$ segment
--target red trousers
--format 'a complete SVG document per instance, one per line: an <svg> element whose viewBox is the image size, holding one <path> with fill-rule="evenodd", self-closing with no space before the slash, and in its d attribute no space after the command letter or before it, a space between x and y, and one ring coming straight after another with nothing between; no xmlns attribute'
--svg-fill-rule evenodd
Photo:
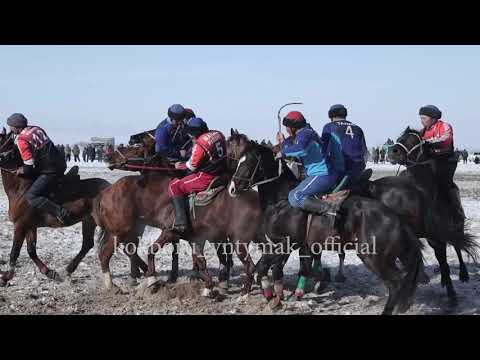
<svg viewBox="0 0 480 360"><path fill-rule="evenodd" d="M211 182L216 176L201 172L197 172L180 179L174 179L170 181L168 191L170 198L184 197L192 193L197 193L206 190Z"/></svg>

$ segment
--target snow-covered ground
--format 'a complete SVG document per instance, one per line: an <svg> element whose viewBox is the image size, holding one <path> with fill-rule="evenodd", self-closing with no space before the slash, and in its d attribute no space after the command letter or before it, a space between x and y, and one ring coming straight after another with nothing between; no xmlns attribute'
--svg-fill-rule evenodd
<svg viewBox="0 0 480 360"><path fill-rule="evenodd" d="M219 303L199 296L201 285L188 283L187 277L192 266L189 245L182 241L180 248L180 277L177 285L163 289L155 294L139 293L138 289L127 286L129 263L127 257L120 251L113 256L111 266L115 282L127 293L116 295L104 293L96 248L89 253L74 274L71 282L55 283L41 274L29 258L24 247L19 258L16 276L6 288L0 288L0 314L26 314L49 313L75 314L88 313L117 314L215 313L232 314L257 313L268 314L272 312L265 303L257 286L249 296L242 296L239 292L243 277L243 268L236 256L230 291L226 299ZM346 283L333 283L320 295L312 293L306 295L302 301L286 302L278 313L285 314L295 313L308 314L379 314L383 308L385 291L381 282L364 267L354 252L347 252L345 266ZM424 253L428 273L431 277L431 283L418 288L415 303L407 314L480 314L480 267L466 259L470 274L470 283L461 283L458 279L458 260L452 248L448 248L448 258L455 287L459 296L460 305L454 310L447 310L445 290L439 285L440 275L435 271L438 266L432 250L427 246ZM62 269L81 247L81 225L63 229L40 229L38 239L38 254L51 268ZM480 165L459 163L455 180L461 189L462 201L473 233L480 237ZM8 205L5 193L0 191L0 269L6 270L11 243L13 229L7 215ZM79 162L81 178L101 177L113 182L131 172L110 171L104 163L95 162L86 164ZM298 266L298 255L294 253L285 266L285 282L287 293L294 288ZM157 270L165 277L170 267L171 247L167 246L157 254ZM398 167L390 164L369 164L374 170L374 178L396 174ZM145 258L146 248L160 233L159 229L147 228L141 242L140 255ZM216 279L219 264L213 247L207 245L206 254L210 271ZM333 276L339 263L336 253L326 251L321 259L325 267L330 267ZM254 261L258 260L260 253L251 245L251 250ZM72 161L69 166L76 165Z"/></svg>

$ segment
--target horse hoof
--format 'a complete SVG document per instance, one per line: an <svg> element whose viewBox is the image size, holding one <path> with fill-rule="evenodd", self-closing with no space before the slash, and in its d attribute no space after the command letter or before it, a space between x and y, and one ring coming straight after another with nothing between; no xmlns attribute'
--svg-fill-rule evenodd
<svg viewBox="0 0 480 360"><path fill-rule="evenodd" d="M458 305L458 300L456 296L452 296L454 297L450 297L448 301L448 305L450 308L455 307Z"/></svg>
<svg viewBox="0 0 480 360"><path fill-rule="evenodd" d="M294 295L294 296L297 300L301 299L305 295L305 291L302 289L296 289Z"/></svg>
<svg viewBox="0 0 480 360"><path fill-rule="evenodd" d="M320 282L316 282L314 286L314 291L316 294L320 294L323 290L327 288L328 284L327 282L323 281L318 281Z"/></svg>
<svg viewBox="0 0 480 360"><path fill-rule="evenodd" d="M419 274L419 282L420 284L424 284L425 285L430 283L430 278L425 272Z"/></svg>
<svg viewBox="0 0 480 360"><path fill-rule="evenodd" d="M276 310L280 309L282 305L281 300L279 297L274 297L272 301L269 302L269 306L271 310Z"/></svg>
<svg viewBox="0 0 480 360"><path fill-rule="evenodd" d="M158 284L161 280L156 278L155 276L148 276L146 280L146 287L149 288L153 287Z"/></svg>
<svg viewBox="0 0 480 360"><path fill-rule="evenodd" d="M112 286L112 288L108 290L109 293L113 295L121 295L126 294L121 288L116 285Z"/></svg>
<svg viewBox="0 0 480 360"><path fill-rule="evenodd" d="M212 290L208 288L204 288L202 291L201 296L205 298L210 298L212 295Z"/></svg>
<svg viewBox="0 0 480 360"><path fill-rule="evenodd" d="M127 280L127 285L133 287L138 285L138 281L137 278L135 278L131 276L129 276Z"/></svg>
<svg viewBox="0 0 480 360"><path fill-rule="evenodd" d="M167 278L167 283L168 283L172 284L177 282L178 276L179 275L170 275L168 279Z"/></svg>
<svg viewBox="0 0 480 360"><path fill-rule="evenodd" d="M465 272L461 271L459 275L459 277L460 281L466 283L464 282L469 282L469 276L468 272Z"/></svg>
<svg viewBox="0 0 480 360"><path fill-rule="evenodd" d="M338 282L342 283L346 281L346 277L341 273L337 273L334 279L336 283L337 282Z"/></svg>
<svg viewBox="0 0 480 360"><path fill-rule="evenodd" d="M46 275L49 279L53 280L58 283L62 283L64 280L64 278L57 272L53 270L49 270Z"/></svg>

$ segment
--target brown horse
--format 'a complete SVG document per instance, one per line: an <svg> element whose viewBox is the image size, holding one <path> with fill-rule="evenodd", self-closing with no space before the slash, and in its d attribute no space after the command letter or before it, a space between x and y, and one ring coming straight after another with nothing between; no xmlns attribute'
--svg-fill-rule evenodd
<svg viewBox="0 0 480 360"><path fill-rule="evenodd" d="M14 231L13 242L9 260L10 270L2 273L0 279L0 286L4 286L13 278L17 260L25 238L27 242L27 252L40 271L49 278L58 281L62 281L64 276L60 276L57 272L48 268L38 257L36 252L37 232L38 227L50 227L54 228L62 226L54 216L38 213L28 205L25 195L32 183L31 179L19 177L14 173L23 163L14 141L12 133L7 134L5 128L0 135L0 165L3 185L9 201L9 218L14 224ZM69 276L74 272L78 265L94 244L95 223L91 215L92 204L95 197L102 189L108 188L110 184L105 180L97 178L79 180L78 176L66 176L61 180L60 191L55 195L56 201L71 211L75 223L82 222L82 246L79 252L65 269L65 275Z"/></svg>
<svg viewBox="0 0 480 360"><path fill-rule="evenodd" d="M107 289L113 288L108 264L117 243L133 243L132 228L138 218L147 225L163 229L162 234L149 249L149 259L148 284L156 282L155 273L154 256L159 247L170 241L176 242L179 238L177 234L169 230L173 222L173 210L167 192L168 182L172 179L172 175L181 176L183 172L171 169L164 161L157 159L154 165L167 167L168 170L153 172L146 171L140 176L128 176L119 180L99 196L94 212L95 221L106 231L99 255ZM203 254L203 249L206 239L216 244L217 252L222 268L219 276L221 287L225 287L232 266L231 255L225 251L229 239L244 266L247 274L243 291L249 291L252 285L254 265L248 253L248 244L252 241L265 241L259 231L261 220L257 193L253 191L247 192L241 198L233 200L225 191L221 191L208 206L195 208L195 216L192 220L193 232L186 239L192 246L193 261L206 283L206 289L210 290L214 285L208 272ZM130 157L134 156L142 162L142 155L150 154L151 146L147 140L143 145L133 147L121 153L117 151L109 159L112 168L130 169L125 165L131 164ZM146 166L152 166L151 162Z"/></svg>

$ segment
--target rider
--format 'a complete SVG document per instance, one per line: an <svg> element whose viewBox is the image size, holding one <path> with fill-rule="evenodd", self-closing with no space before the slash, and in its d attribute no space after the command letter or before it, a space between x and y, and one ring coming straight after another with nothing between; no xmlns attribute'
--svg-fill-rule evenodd
<svg viewBox="0 0 480 360"><path fill-rule="evenodd" d="M453 180L457 165L457 161L454 153L453 136L453 130L451 125L441 120L442 113L435 105L427 105L420 108L419 112L420 118L423 128L421 132L423 140L430 144L431 155L435 162L436 174L439 186L439 190L448 196L450 206L454 215L455 226L462 230L465 216L461 203L459 191Z"/></svg>
<svg viewBox="0 0 480 360"><path fill-rule="evenodd" d="M315 195L325 194L334 188L338 180L338 175L328 165L322 152L322 142L318 135L312 128L307 126L307 123L302 113L297 111L291 111L283 118L283 124L287 129L289 137L285 139L282 133L277 133L277 141L282 144L281 154L290 157L296 157L301 159L306 171L306 177L297 187L290 191L288 198L289 202L292 207L301 208L307 211L323 213L330 210L330 204L315 197Z"/></svg>
<svg viewBox="0 0 480 360"><path fill-rule="evenodd" d="M355 181L365 169L368 152L363 131L360 127L347 120L347 110L345 106L340 104L336 104L331 106L328 112L328 116L331 121L324 126L322 134L323 152L327 156L330 166L341 176L349 176L349 183L353 184Z"/></svg>
<svg viewBox="0 0 480 360"><path fill-rule="evenodd" d="M200 118L193 117L187 123L185 129L187 134L191 137L194 144L192 150L192 155L186 163L178 161L175 165L176 169L188 169L194 173L180 179L173 179L169 184L169 195L172 200L175 211L175 218L174 229L181 233L189 231L189 226L187 214L187 196L192 193L198 193L208 188L209 184L226 170L226 141L224 136L220 131L214 130L209 130L207 124Z"/></svg>
<svg viewBox="0 0 480 360"><path fill-rule="evenodd" d="M7 118L7 122L12 132L16 135L15 142L19 150L24 165L17 170L16 174L19 176L33 178L34 181L26 193L25 196L28 203L33 208L50 214L57 218L60 223L67 226L73 224L70 212L65 208L55 203L48 198L49 194L57 188L58 180L63 175L67 167L65 159L58 151L53 143L42 128L35 126L28 126L28 121L24 115L16 113Z"/></svg>
<svg viewBox="0 0 480 360"><path fill-rule="evenodd" d="M188 145L189 139L184 132L183 129L185 123L186 113L185 108L179 104L173 104L168 110L168 117L159 124L155 132L155 149L156 155L176 159L184 159L188 151Z"/></svg>

